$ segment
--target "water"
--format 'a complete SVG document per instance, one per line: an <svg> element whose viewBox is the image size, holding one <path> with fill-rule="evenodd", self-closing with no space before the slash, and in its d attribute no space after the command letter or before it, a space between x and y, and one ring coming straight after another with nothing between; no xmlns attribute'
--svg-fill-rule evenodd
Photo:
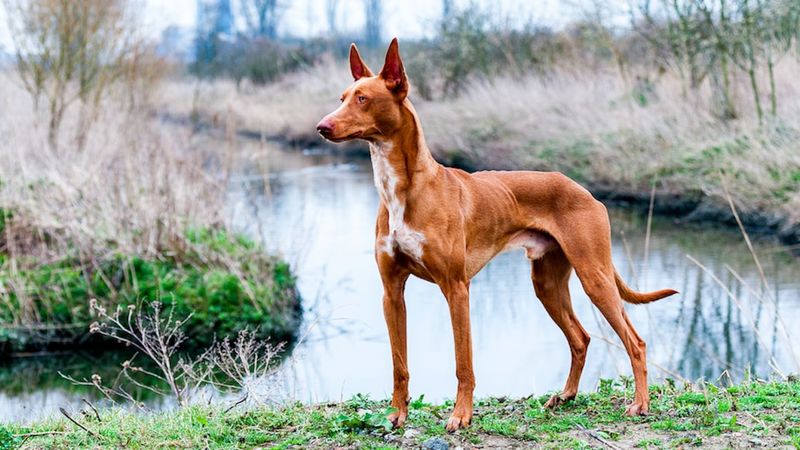
<svg viewBox="0 0 800 450"><path fill-rule="evenodd" d="M305 151L243 143L242 154L247 155L231 183L229 213L236 228L260 238L294 265L305 307L304 337L281 368L279 396L308 402L337 401L362 392L381 399L391 395L391 359L382 310L382 289L373 257L374 222L378 204L369 161L334 153ZM665 218L653 219L649 248L645 250L646 214L612 207L613 257L620 274L632 285L642 290L672 287L682 294L647 306L627 306L632 321L647 343L651 382L671 378L740 380L748 370L764 378L779 370L785 373L799 372L800 334L795 325L800 317L800 261L772 239L755 239L754 244L770 288L762 290L759 272L738 230L676 224ZM471 283L471 313L477 396L525 396L562 388L571 360L565 339L533 294L528 262L521 251L498 255ZM413 278L407 284L408 343L411 396L435 400L454 397L456 388L454 352L446 302L436 286ZM51 414L60 406L78 407L83 397L96 398L96 394L70 385L60 378L46 375L58 369L80 378L120 362L122 357L87 360L85 356L70 354L69 359L25 358L0 367L0 380L18 380L14 384L0 383L0 421L28 419ZM571 290L575 312L592 337L580 389L593 390L601 379L631 374L628 359L612 330L597 313L573 276Z"/></svg>

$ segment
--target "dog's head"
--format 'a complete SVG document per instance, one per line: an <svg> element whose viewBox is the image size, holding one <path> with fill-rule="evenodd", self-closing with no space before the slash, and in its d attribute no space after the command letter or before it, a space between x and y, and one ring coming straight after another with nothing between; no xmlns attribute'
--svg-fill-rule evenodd
<svg viewBox="0 0 800 450"><path fill-rule="evenodd" d="M397 40L395 37L388 48L383 69L375 76L362 59L355 45L351 45L349 58L351 73L355 81L341 95L341 106L323 118L317 125L317 130L323 138L336 142L342 142L358 138L370 141L380 140L391 135L399 128L402 118L402 104L408 94L408 82L399 53Z"/></svg>

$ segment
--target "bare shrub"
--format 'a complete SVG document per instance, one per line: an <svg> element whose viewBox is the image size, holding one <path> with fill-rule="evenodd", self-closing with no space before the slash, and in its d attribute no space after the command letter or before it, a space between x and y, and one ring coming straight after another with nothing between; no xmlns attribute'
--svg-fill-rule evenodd
<svg viewBox="0 0 800 450"><path fill-rule="evenodd" d="M234 341L227 337L210 348L206 355L206 360L213 369L209 374L210 384L218 388L233 391L243 392L245 397L257 403L266 403L272 392L273 384L271 379L275 372L275 361L284 348L283 343L272 345L267 341L259 339L252 333L246 330L239 333Z"/></svg>
<svg viewBox="0 0 800 450"><path fill-rule="evenodd" d="M173 398L179 406L187 406L204 387L210 387L219 391L244 393L244 398L263 403L269 391L265 388L276 367L275 361L282 348L258 339L245 329L233 341L226 337L195 357L181 352L186 337L182 328L188 318L175 317L174 308L169 307L165 310L160 302L152 302L145 306L139 305L118 306L111 314L93 298L90 311L99 319L90 326L90 331L116 341L136 350L134 356L123 362L118 376L109 384L95 373L88 379L79 380L64 374L60 375L76 384L95 387L110 401L124 400L144 409L145 405L136 399L131 388L150 391L158 395ZM151 370L135 362L140 354L157 369Z"/></svg>

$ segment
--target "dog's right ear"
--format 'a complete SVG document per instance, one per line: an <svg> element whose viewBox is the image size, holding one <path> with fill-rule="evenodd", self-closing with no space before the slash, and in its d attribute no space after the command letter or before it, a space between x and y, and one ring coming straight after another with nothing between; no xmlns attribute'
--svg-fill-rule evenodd
<svg viewBox="0 0 800 450"><path fill-rule="evenodd" d="M351 71L354 81L356 81L364 77L370 77L374 76L372 72L364 62L361 57L355 44L356 43L352 43L350 49L349 59Z"/></svg>

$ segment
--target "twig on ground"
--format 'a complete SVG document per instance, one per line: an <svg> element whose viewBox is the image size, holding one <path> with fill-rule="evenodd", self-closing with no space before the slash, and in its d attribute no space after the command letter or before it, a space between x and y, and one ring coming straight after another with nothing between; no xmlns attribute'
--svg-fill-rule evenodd
<svg viewBox="0 0 800 450"><path fill-rule="evenodd" d="M591 430L589 430L583 426L577 423L577 429L609 448L616 450L621 450L619 447L611 443L605 439L597 433Z"/></svg>
<svg viewBox="0 0 800 450"><path fill-rule="evenodd" d="M101 439L100 435L99 435L86 427L70 416L68 412L62 407L60 407L59 410L67 419L86 432L96 439Z"/></svg>
<svg viewBox="0 0 800 450"><path fill-rule="evenodd" d="M242 398L237 401L223 411L223 415L226 414L239 405L245 402L250 394L245 394Z"/></svg>
<svg viewBox="0 0 800 450"><path fill-rule="evenodd" d="M98 411L91 402L89 402L86 398L82 398L82 402L86 404L94 413L96 418L97 418L98 422L102 422L101 418Z"/></svg>
<svg viewBox="0 0 800 450"><path fill-rule="evenodd" d="M34 432L18 434L15 434L14 437L19 438L23 438L25 439L33 437L42 436L55 435L66 434L69 432L61 431L43 431L39 432Z"/></svg>

